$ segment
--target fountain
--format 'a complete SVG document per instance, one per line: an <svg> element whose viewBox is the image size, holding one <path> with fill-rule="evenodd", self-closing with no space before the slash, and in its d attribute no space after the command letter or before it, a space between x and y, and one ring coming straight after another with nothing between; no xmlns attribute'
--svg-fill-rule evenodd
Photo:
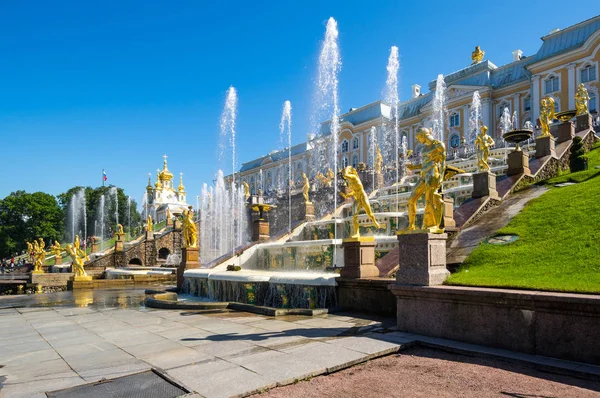
<svg viewBox="0 0 600 398"><path fill-rule="evenodd" d="M447 110L446 109L446 86L444 78L442 74L439 74L436 81L436 87L432 106L433 108L432 123L431 127L433 136L436 140L444 142L445 123Z"/></svg>
<svg viewBox="0 0 600 398"><path fill-rule="evenodd" d="M286 131L287 131L287 141L288 163L287 183L288 201L288 233L290 233L292 228L292 216L291 191L289 182L290 182L292 178L291 169L292 171L291 158L291 101L285 101L283 108L280 125L280 142L283 143L283 139ZM282 177L283 173L280 174Z"/></svg>
<svg viewBox="0 0 600 398"><path fill-rule="evenodd" d="M470 113L469 124L469 136L468 143L469 147L474 148L474 144L477 136L480 130L481 110L481 101L478 89L473 94Z"/></svg>
<svg viewBox="0 0 600 398"><path fill-rule="evenodd" d="M504 108L504 109L500 124L503 132L502 137L506 143L512 143L516 144L515 149L509 153L508 153L506 157L508 165L507 175L517 175L523 173L527 175L531 174L529 167L529 156L527 152L522 151L519 144L530 139L534 132L531 130L519 128L514 128L513 121L510 115L508 108ZM507 144L505 147L505 154L507 150Z"/></svg>
<svg viewBox="0 0 600 398"><path fill-rule="evenodd" d="M98 207L97 221L100 225L100 250L103 251L104 239L105 235L104 231L105 227L105 207L106 203L105 196L106 195L102 194L99 200Z"/></svg>
<svg viewBox="0 0 600 398"><path fill-rule="evenodd" d="M70 241L75 241L75 235L79 235L87 239L87 217L85 193L84 189L80 188L70 198L68 209L68 224L70 227Z"/></svg>

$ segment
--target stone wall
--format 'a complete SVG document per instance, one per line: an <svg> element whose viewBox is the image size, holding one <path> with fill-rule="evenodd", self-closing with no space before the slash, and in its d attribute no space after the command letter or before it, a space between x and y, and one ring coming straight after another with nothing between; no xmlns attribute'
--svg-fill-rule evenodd
<svg viewBox="0 0 600 398"><path fill-rule="evenodd" d="M392 291L397 299L397 325L400 331L467 342L539 355L595 364L600 364L600 346L598 342L598 331L600 327L600 295L588 295L545 292L444 286L393 286Z"/></svg>
<svg viewBox="0 0 600 398"><path fill-rule="evenodd" d="M338 285L336 289L337 295L337 305L341 310L360 312L390 316L396 315L396 298L388 287L390 284L395 283L395 279L372 278L374 279L351 279L337 278Z"/></svg>
<svg viewBox="0 0 600 398"><path fill-rule="evenodd" d="M43 286L67 286L67 282L73 277L73 273L46 273L42 274L31 274L31 283L36 284Z"/></svg>

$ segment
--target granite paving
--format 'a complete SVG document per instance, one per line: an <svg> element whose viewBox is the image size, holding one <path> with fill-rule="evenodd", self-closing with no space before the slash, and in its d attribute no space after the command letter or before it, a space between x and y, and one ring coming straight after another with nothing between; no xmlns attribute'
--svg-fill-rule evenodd
<svg viewBox="0 0 600 398"><path fill-rule="evenodd" d="M202 397L219 397L242 396L298 381L305 378L328 373L397 351L405 344L404 340L394 341L390 332L384 336L376 333L348 336L358 332L382 327L382 319L372 320L350 314L333 314L310 317L296 316L276 318L241 312L203 313L175 310L153 310L140 306L133 308L70 307L58 306L3 308L0 299L0 397L44 397L46 392L136 373L154 368L164 372L176 382ZM386 325L391 326L395 321L384 318Z"/></svg>

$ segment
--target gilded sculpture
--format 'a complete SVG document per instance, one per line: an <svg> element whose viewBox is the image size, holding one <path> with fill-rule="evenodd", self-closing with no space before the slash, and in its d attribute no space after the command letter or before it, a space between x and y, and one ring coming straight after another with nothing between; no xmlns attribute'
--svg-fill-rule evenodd
<svg viewBox="0 0 600 398"><path fill-rule="evenodd" d="M78 277L82 277L88 276L84 268L84 261L89 258L80 250L79 250L71 244L67 244L64 250L68 253L72 260L72 271L76 279Z"/></svg>
<svg viewBox="0 0 600 398"><path fill-rule="evenodd" d="M33 249L34 267L33 273L43 273L42 267L45 263L45 258L46 254L45 249L45 244L42 238L38 238L40 239L34 241L32 247Z"/></svg>
<svg viewBox="0 0 600 398"><path fill-rule="evenodd" d="M250 195L250 189L248 183L245 181L243 181L242 184L244 188L244 194L247 199Z"/></svg>
<svg viewBox="0 0 600 398"><path fill-rule="evenodd" d="M488 134L487 136L488 126L482 125L480 129L480 134L478 134L475 140L475 147L478 163L478 167L479 171L489 171L490 169L488 162L490 152L490 148L495 145L494 141Z"/></svg>
<svg viewBox="0 0 600 398"><path fill-rule="evenodd" d="M540 117L539 117L541 128L541 137L550 136L550 125L555 117L555 104L554 99L550 97L545 97L540 102Z"/></svg>
<svg viewBox="0 0 600 398"><path fill-rule="evenodd" d="M376 154L375 164L374 165L375 171L377 174L381 174L383 161L383 158L379 147L377 147Z"/></svg>
<svg viewBox="0 0 600 398"><path fill-rule="evenodd" d="M55 240L55 243L49 247L52 251L56 257L61 257L61 250L62 250L59 242Z"/></svg>
<svg viewBox="0 0 600 398"><path fill-rule="evenodd" d="M416 133L415 137L422 146L421 155L421 162L420 179L414 187L408 202L408 216L409 222L408 231L416 230L416 226L417 202L421 196L425 195L425 210L423 216L422 230L427 230L432 233L443 233L443 229L440 228L443 214L443 200L442 195L438 192L445 177L446 171L446 151L443 143L434 139L430 129L426 128L419 128Z"/></svg>
<svg viewBox="0 0 600 398"><path fill-rule="evenodd" d="M169 207L167 207L166 212L166 217L167 219L171 219L172 217Z"/></svg>
<svg viewBox="0 0 600 398"><path fill-rule="evenodd" d="M351 166L346 166L342 172L342 176L347 182L348 186L350 189L348 193L341 192L340 195L345 198L354 197L353 210L353 226L354 232L351 238L359 238L360 234L358 218L358 213L363 209L377 229L381 228L374 215L372 210L366 193L365 192L361 181L356 170Z"/></svg>
<svg viewBox="0 0 600 398"><path fill-rule="evenodd" d="M78 235L75 235L75 239L73 245L77 251L78 250L80 249L80 239Z"/></svg>
<svg viewBox="0 0 600 398"><path fill-rule="evenodd" d="M303 183L303 188L302 186L303 192L303 196L306 203L310 203L309 197L310 183L305 173L302 173Z"/></svg>
<svg viewBox="0 0 600 398"><path fill-rule="evenodd" d="M146 226L146 230L149 232L151 232L153 229L153 225L152 216L150 215L147 216Z"/></svg>
<svg viewBox="0 0 600 398"><path fill-rule="evenodd" d="M120 224L117 224L117 231L115 235L120 236L126 235L125 234L123 228L124 227Z"/></svg>
<svg viewBox="0 0 600 398"><path fill-rule="evenodd" d="M575 95L575 101L577 113L576 114L577 116L581 115L585 115L589 113L588 106L588 102L590 99L588 92L583 83L580 83L578 87L577 91Z"/></svg>
<svg viewBox="0 0 600 398"><path fill-rule="evenodd" d="M478 64L479 63L483 60L485 53L483 50L481 50L480 46L476 46L474 51L472 53L471 57L472 61L472 65Z"/></svg>
<svg viewBox="0 0 600 398"><path fill-rule="evenodd" d="M183 241L184 247L189 248L193 248L197 247L198 236L196 224L194 223L193 216L193 211L191 208L188 210L183 210L183 216L182 225Z"/></svg>

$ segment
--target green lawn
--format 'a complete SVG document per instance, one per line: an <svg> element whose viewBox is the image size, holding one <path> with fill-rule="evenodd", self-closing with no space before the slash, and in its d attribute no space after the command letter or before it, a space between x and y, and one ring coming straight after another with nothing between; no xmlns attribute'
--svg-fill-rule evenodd
<svg viewBox="0 0 600 398"><path fill-rule="evenodd" d="M528 203L522 212L518 215L504 228L498 231L498 235L507 234L515 234L520 237L516 242L505 245L494 245L483 243L472 252L460 269L447 280L446 284L457 285L503 287L544 290L595 293L600 293L600 169L593 168L600 164L600 145L596 145L588 155L589 169L581 172L564 174L545 182L550 191ZM575 185L559 188L552 184L569 181L579 182Z"/></svg>

